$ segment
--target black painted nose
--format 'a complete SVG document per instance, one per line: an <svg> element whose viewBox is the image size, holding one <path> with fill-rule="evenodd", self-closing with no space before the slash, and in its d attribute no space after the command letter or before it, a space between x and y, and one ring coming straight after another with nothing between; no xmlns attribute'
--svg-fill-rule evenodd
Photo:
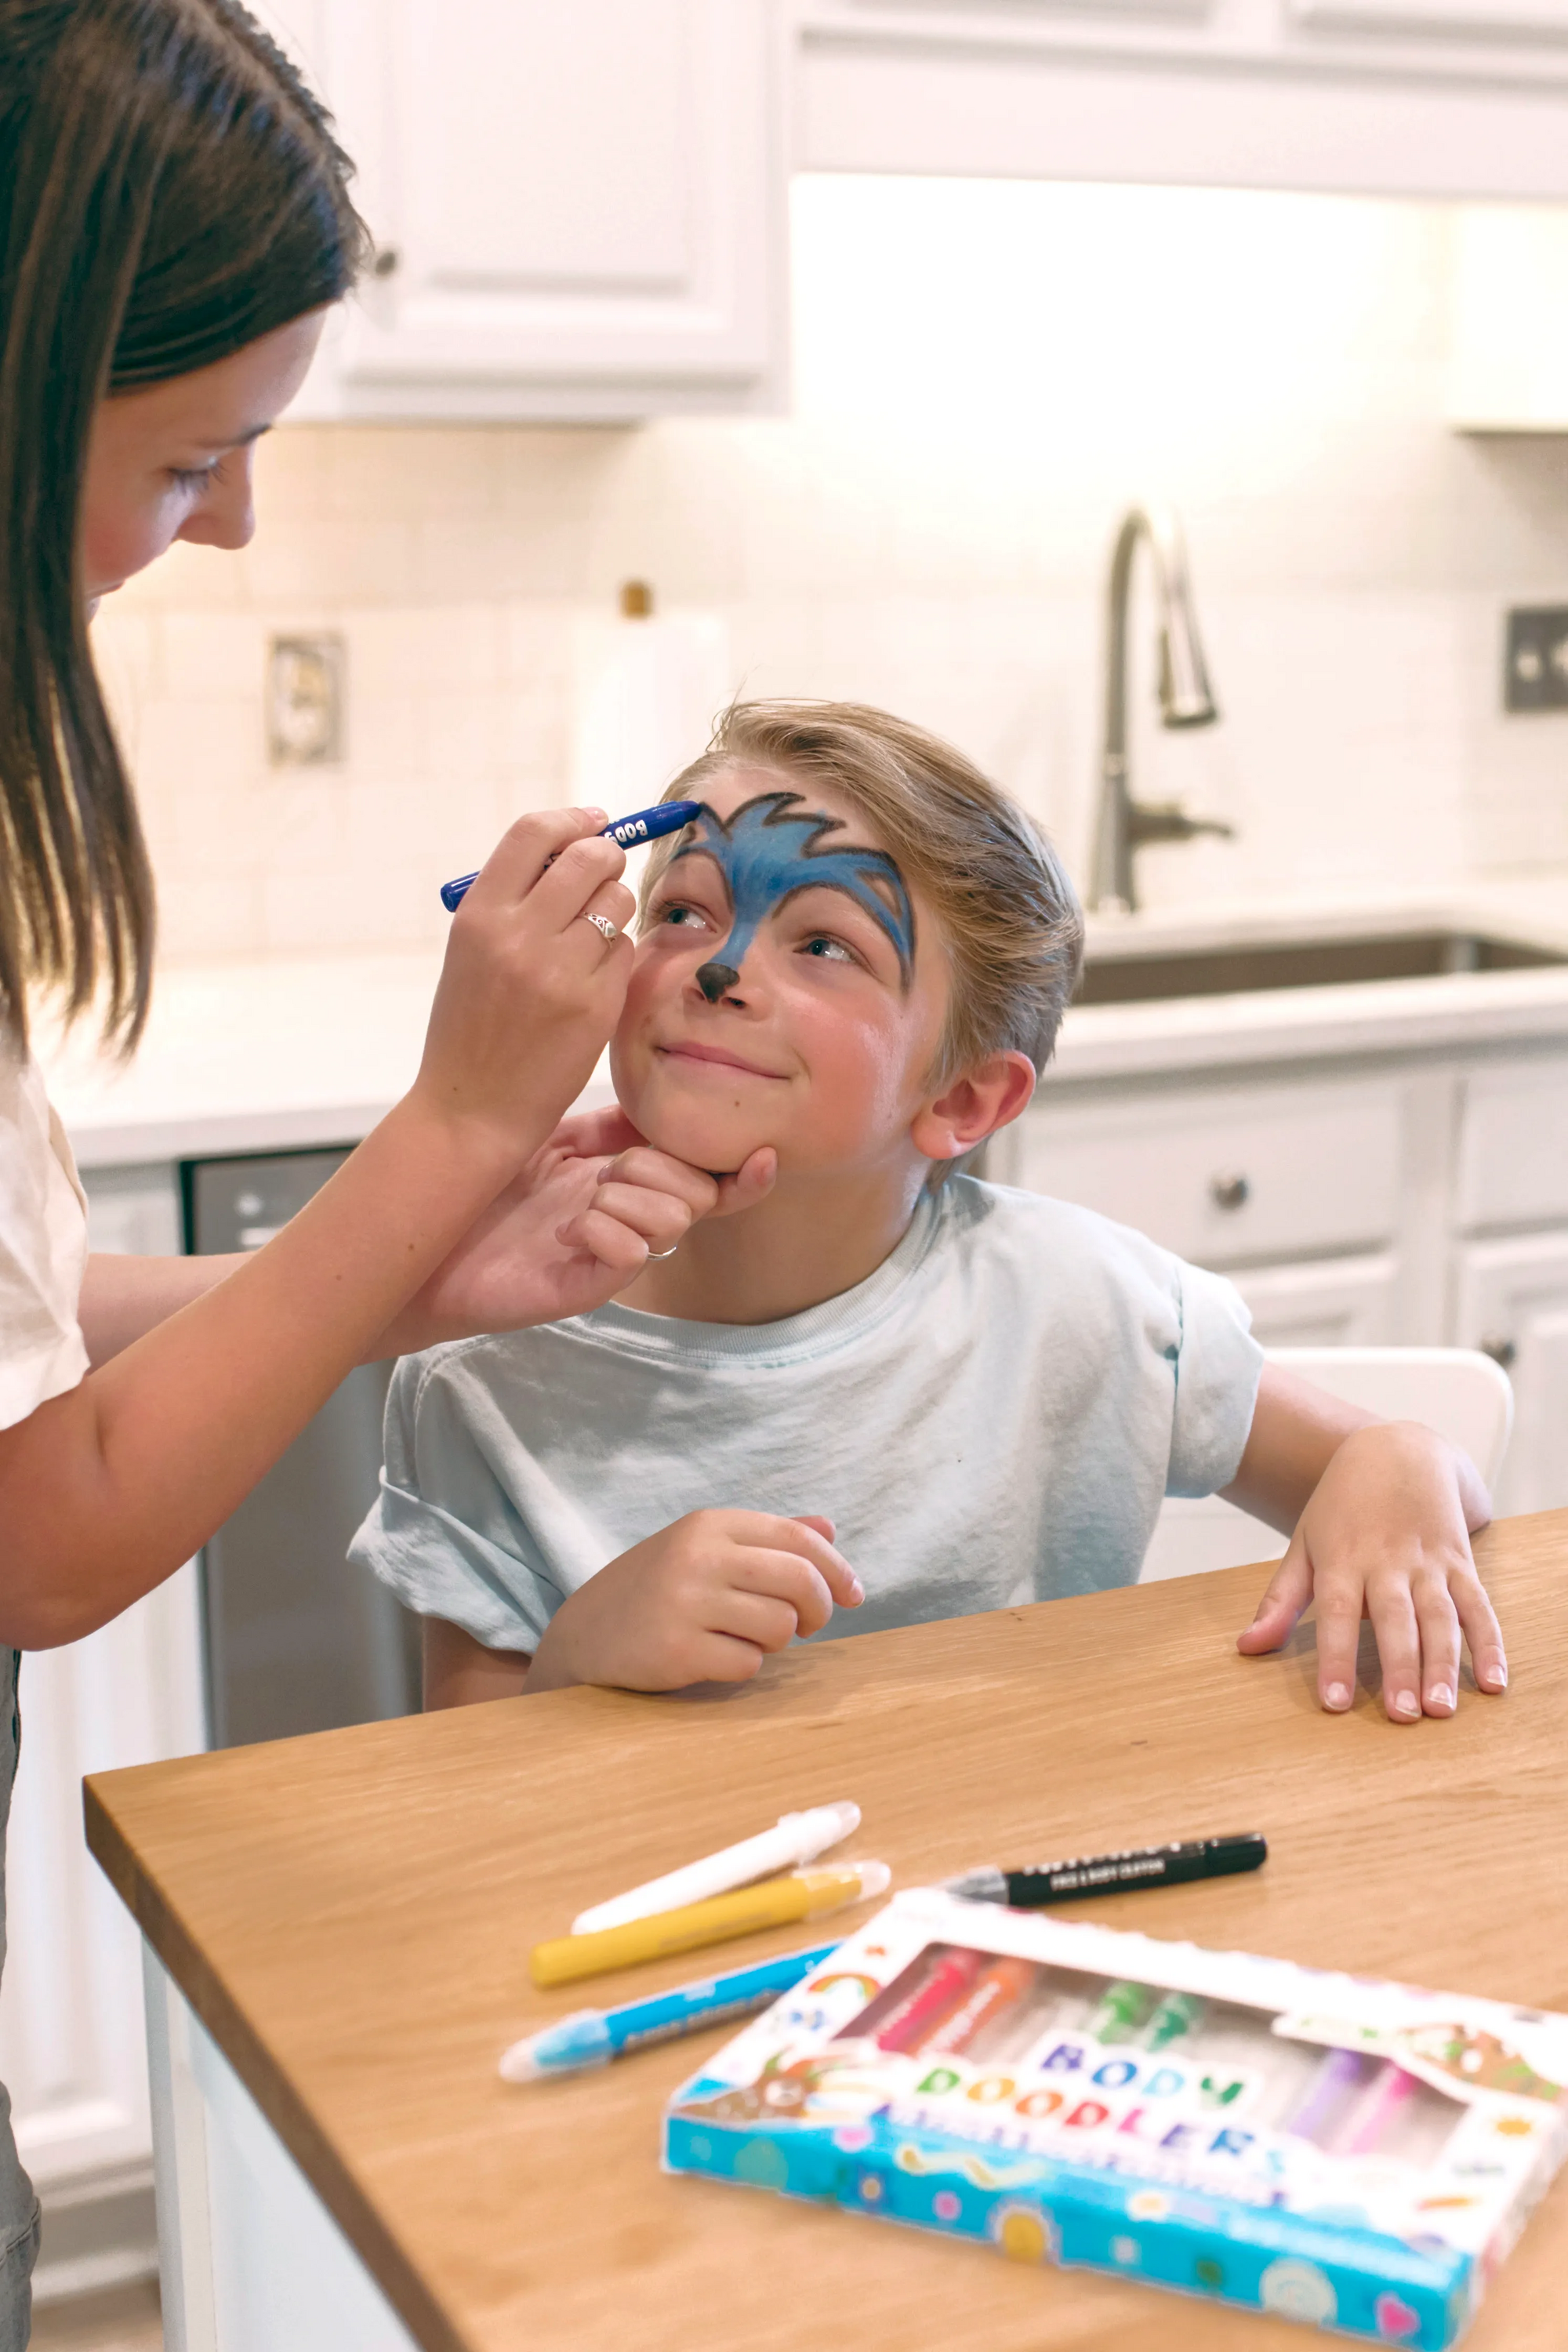
<svg viewBox="0 0 1568 2352"><path fill-rule="evenodd" d="M698 969L694 978L709 1003L716 1003L725 993L739 984L739 971L720 961L710 961Z"/></svg>

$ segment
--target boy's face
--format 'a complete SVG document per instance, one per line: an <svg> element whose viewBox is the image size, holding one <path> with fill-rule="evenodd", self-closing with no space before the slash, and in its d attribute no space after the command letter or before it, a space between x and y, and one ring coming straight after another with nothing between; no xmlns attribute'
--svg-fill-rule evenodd
<svg viewBox="0 0 1568 2352"><path fill-rule="evenodd" d="M934 924L891 858L847 802L771 772L739 767L707 780L704 815L665 871L651 899L611 1058L617 1096L630 1118L650 1143L717 1174L735 1170L761 1145L777 1149L781 1171L850 1172L915 1154L909 1129L926 1099L947 1008L948 966Z"/></svg>

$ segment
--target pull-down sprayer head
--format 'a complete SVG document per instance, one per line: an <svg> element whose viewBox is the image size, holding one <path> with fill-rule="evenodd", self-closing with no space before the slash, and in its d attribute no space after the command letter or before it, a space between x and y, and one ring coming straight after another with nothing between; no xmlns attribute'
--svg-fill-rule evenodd
<svg viewBox="0 0 1568 2352"><path fill-rule="evenodd" d="M1129 616L1133 564L1139 544L1148 541L1160 615L1158 695L1162 724L1168 729L1193 729L1215 723L1219 715L1211 688L1195 617L1181 529L1173 509L1133 508L1123 518L1114 544L1108 583L1106 623L1105 712L1100 793L1089 904L1096 908L1130 909L1135 904L1131 852L1141 842L1190 838L1197 831L1228 835L1230 827L1215 820L1193 819L1175 807L1142 807L1132 799L1127 775Z"/></svg>
<svg viewBox="0 0 1568 2352"><path fill-rule="evenodd" d="M1158 690L1163 725L1168 729L1197 728L1215 723L1219 716L1209 681L1188 578L1184 546L1174 514L1167 510L1156 510L1147 520L1161 611L1161 628Z"/></svg>
<svg viewBox="0 0 1568 2352"><path fill-rule="evenodd" d="M1127 644L1132 567L1139 542L1148 540L1159 611L1160 642L1158 692L1163 726L1173 729L1195 728L1214 723L1219 716L1209 680L1192 596L1184 541L1175 513L1168 508L1131 509L1122 521L1112 554L1108 593L1107 751L1126 753Z"/></svg>

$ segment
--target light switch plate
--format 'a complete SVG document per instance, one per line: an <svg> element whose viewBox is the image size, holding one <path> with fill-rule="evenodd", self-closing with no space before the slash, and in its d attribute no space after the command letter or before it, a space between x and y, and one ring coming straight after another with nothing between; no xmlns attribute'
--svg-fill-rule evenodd
<svg viewBox="0 0 1568 2352"><path fill-rule="evenodd" d="M1507 614L1503 708L1510 712L1568 711L1568 606L1513 608Z"/></svg>
<svg viewBox="0 0 1568 2352"><path fill-rule="evenodd" d="M268 762L274 766L331 765L342 761L345 753L343 640L336 634L326 633L306 636L278 636L268 640L266 685L266 719Z"/></svg>

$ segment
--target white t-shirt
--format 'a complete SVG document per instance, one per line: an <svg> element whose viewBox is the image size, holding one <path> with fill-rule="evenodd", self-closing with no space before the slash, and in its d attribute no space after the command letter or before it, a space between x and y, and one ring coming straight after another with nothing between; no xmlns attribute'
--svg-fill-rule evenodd
<svg viewBox="0 0 1568 2352"><path fill-rule="evenodd" d="M763 1326L696 1324L614 1307L521 1333L451 1342L399 1363L388 1399L381 1493L352 1549L417 1612L452 1621L488 1646L531 1652L557 1607L610 1559L691 1511L717 1507L828 1515L868 1596L860 1609L836 1613L829 1633L856 1633L1135 1582L1163 1495L1206 1495L1234 1478L1250 1428L1262 1356L1232 1286L1091 1211L958 1177L921 1206L899 1247L866 1282L807 1312Z"/></svg>
<svg viewBox="0 0 1568 2352"><path fill-rule="evenodd" d="M89 1367L77 1313L87 1254L87 1203L63 1129L47 1100L36 1063L19 1055L0 1032L0 1428L12 1426L29 1416L39 1404L77 1386Z"/></svg>
<svg viewBox="0 0 1568 2352"><path fill-rule="evenodd" d="M39 1071L0 1031L0 1429L23 1422L42 1403L75 1387L88 1370L88 1356L77 1316L87 1251L87 1205L66 1136L46 1097ZM37 2201L17 2159L4 2095L0 2092L0 2340L19 2342L25 2284L37 2251ZM19 1735L16 1691L18 1653L0 1647L0 1959L5 1951L5 1844Z"/></svg>

